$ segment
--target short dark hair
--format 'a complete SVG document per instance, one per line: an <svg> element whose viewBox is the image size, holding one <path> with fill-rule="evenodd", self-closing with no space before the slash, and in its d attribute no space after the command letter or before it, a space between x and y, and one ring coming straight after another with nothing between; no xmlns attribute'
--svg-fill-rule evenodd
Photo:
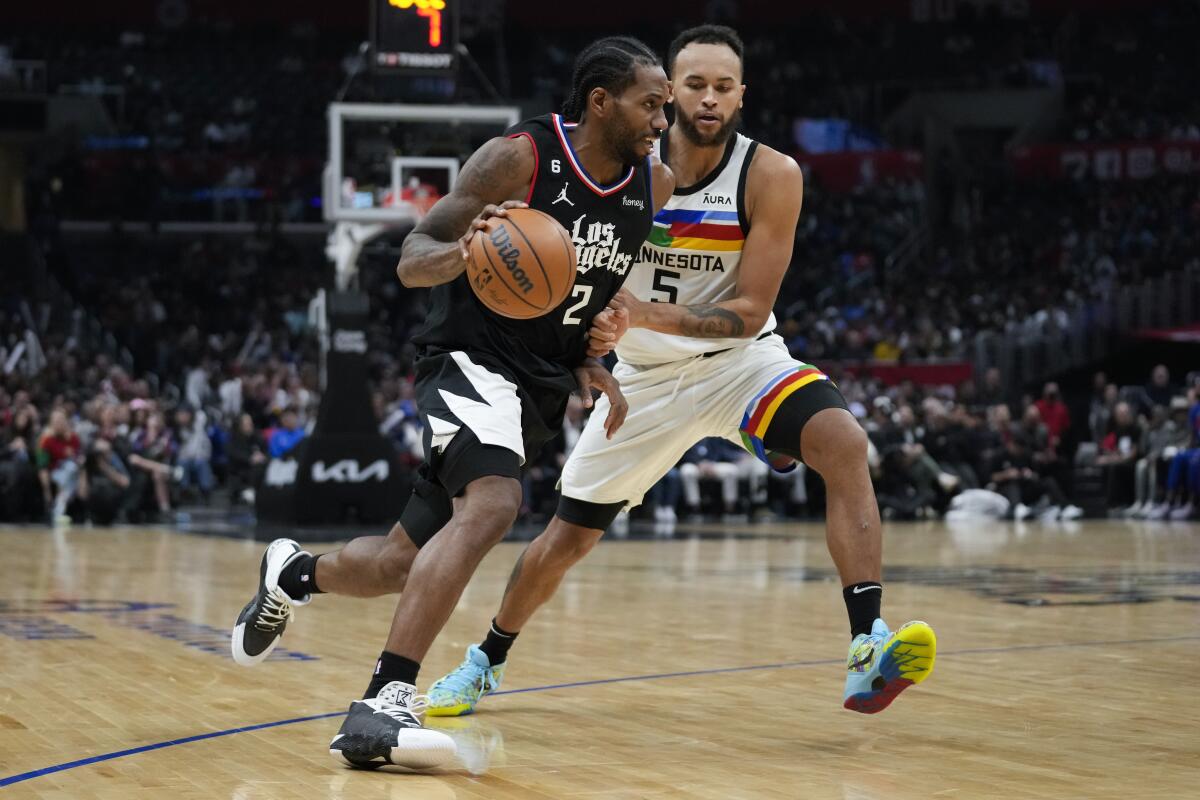
<svg viewBox="0 0 1200 800"><path fill-rule="evenodd" d="M579 54L574 65L571 93L563 105L562 114L567 120L580 121L587 103L587 99L593 89L599 87L618 95L634 82L636 66L662 66L659 57L647 45L634 37L624 36L613 36L600 39L590 45Z"/></svg>
<svg viewBox="0 0 1200 800"><path fill-rule="evenodd" d="M675 37L669 46L666 66L669 74L673 74L675 61L680 51L690 44L694 43L705 44L723 44L727 46L737 55L739 62L743 62L744 50L744 44L737 32L728 26L711 24L705 24L685 30Z"/></svg>

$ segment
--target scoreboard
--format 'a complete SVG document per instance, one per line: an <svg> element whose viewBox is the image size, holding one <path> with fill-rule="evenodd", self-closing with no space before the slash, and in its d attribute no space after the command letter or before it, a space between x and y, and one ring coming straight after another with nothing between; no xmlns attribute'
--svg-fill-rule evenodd
<svg viewBox="0 0 1200 800"><path fill-rule="evenodd" d="M449 75L456 71L459 27L459 10L462 0L371 0L371 64L374 71L418 75Z"/></svg>

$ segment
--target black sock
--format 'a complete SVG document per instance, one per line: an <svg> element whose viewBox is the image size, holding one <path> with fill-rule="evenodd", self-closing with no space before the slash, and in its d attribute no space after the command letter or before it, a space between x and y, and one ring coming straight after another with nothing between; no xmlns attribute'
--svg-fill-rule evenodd
<svg viewBox="0 0 1200 800"><path fill-rule="evenodd" d="M486 637L479 647L488 657L491 666L496 666L505 662L508 650L514 642L519 632L507 632L498 626L495 619L493 619Z"/></svg>
<svg viewBox="0 0 1200 800"><path fill-rule="evenodd" d="M882 587L879 582L869 581L848 586L843 589L843 595L850 621L852 639L860 633L869 634L874 622L880 615Z"/></svg>
<svg viewBox="0 0 1200 800"><path fill-rule="evenodd" d="M316 563L319 556L303 553L292 558L280 572L278 584L292 599L300 599L309 594L318 594L323 592L318 587L316 581Z"/></svg>
<svg viewBox="0 0 1200 800"><path fill-rule="evenodd" d="M363 699L374 698L389 683L396 681L414 685L420 668L420 663L384 650L378 659L376 668Z"/></svg>

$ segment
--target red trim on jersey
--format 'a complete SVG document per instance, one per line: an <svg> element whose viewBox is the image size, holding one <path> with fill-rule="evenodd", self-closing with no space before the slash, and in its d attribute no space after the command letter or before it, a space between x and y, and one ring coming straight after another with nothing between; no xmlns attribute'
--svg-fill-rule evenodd
<svg viewBox="0 0 1200 800"><path fill-rule="evenodd" d="M525 202L527 205L531 202L535 187L539 169L539 156L536 143L531 134L527 132L520 132L510 135L506 138L513 139L521 137L527 138L532 146L535 162L534 170L530 185Z"/></svg>
<svg viewBox="0 0 1200 800"><path fill-rule="evenodd" d="M669 234L674 237L694 237L718 240L728 240L732 241L743 240L745 236L738 225L726 225L707 223L677 223L672 224L669 229Z"/></svg>
<svg viewBox="0 0 1200 800"><path fill-rule="evenodd" d="M589 176L578 161L571 144L565 133L565 127L575 127L570 123L566 123L559 114L552 114L552 123L563 150L577 176L596 194L602 197L606 197L626 187L637 171L637 167L630 167L628 174L617 183L609 187L602 186Z"/></svg>

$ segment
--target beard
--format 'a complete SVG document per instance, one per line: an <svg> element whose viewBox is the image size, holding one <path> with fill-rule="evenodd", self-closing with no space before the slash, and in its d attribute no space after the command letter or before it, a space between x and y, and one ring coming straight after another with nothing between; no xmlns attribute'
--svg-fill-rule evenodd
<svg viewBox="0 0 1200 800"><path fill-rule="evenodd" d="M611 151L623 165L628 167L637 166L643 163L645 158L639 149L642 137L647 136L658 138L658 131L647 133L637 131L622 115L618 114L614 118L610 128L606 131L605 136L608 145Z"/></svg>
<svg viewBox="0 0 1200 800"><path fill-rule="evenodd" d="M677 114L676 120L685 137L694 145L700 147L710 147L723 146L736 130L740 123L740 109L736 109L733 113L719 129L710 134L703 134L695 124L693 119L682 114Z"/></svg>

